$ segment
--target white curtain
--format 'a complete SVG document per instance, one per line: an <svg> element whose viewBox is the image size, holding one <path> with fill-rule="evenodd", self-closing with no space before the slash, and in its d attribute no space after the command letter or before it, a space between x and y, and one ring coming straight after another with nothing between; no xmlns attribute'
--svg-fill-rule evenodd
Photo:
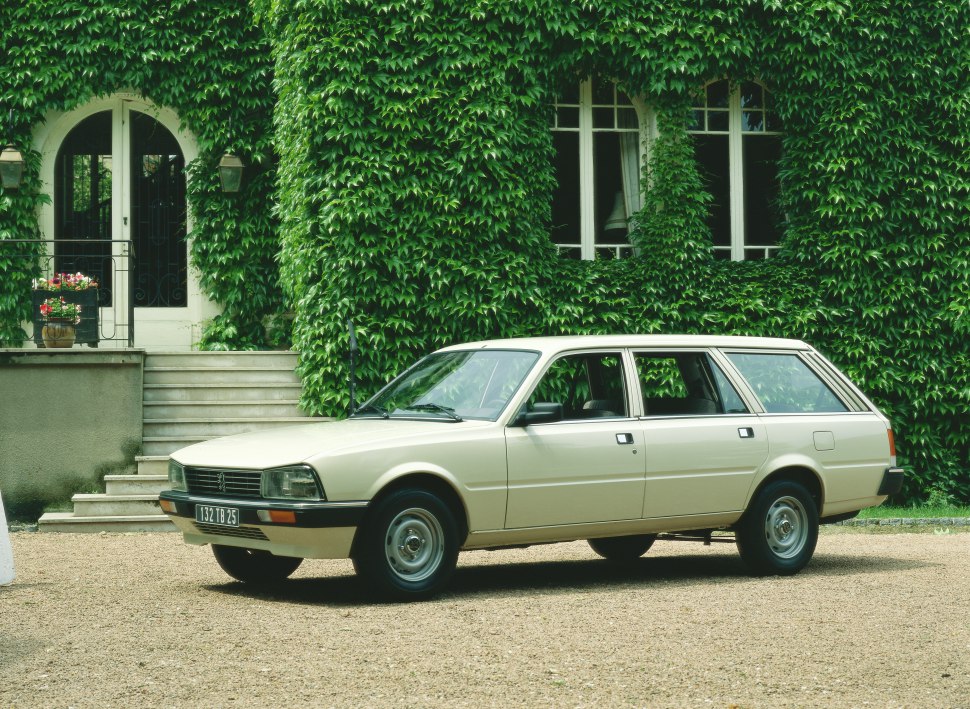
<svg viewBox="0 0 970 709"><path fill-rule="evenodd" d="M624 199L627 220L642 207L640 187L639 133L625 133L619 133L620 158Z"/></svg>

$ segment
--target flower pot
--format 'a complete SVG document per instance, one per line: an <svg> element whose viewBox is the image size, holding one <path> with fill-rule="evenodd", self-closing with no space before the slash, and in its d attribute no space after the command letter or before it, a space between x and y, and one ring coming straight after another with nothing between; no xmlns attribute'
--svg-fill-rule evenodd
<svg viewBox="0 0 970 709"><path fill-rule="evenodd" d="M39 307L46 299L54 297L64 297L67 302L82 305L81 318L75 329L77 344L87 344L92 347L97 347L99 339L99 288L91 288L83 291L54 291L36 290L32 291L32 305L34 316L34 342L39 346L43 345L42 330L45 322L39 311Z"/></svg>
<svg viewBox="0 0 970 709"><path fill-rule="evenodd" d="M70 321L58 321L52 319L44 324L42 330L42 337L46 348L69 348L73 347L76 337L76 331L75 324Z"/></svg>

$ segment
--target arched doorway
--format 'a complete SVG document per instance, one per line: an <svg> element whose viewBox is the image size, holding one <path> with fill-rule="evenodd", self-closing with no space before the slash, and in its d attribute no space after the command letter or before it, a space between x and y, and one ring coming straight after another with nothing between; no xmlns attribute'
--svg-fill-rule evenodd
<svg viewBox="0 0 970 709"><path fill-rule="evenodd" d="M178 119L172 111L156 108L133 96L121 95L95 101L71 113L52 115L35 139L42 154L42 174L52 200L41 212L41 231L50 242L56 272L82 272L97 277L102 286L100 294L101 337L118 345L126 345L131 323L136 346L159 350L186 350L197 340L201 323L217 311L201 293L190 269L188 255L191 218L186 205L186 164L198 154L194 139L180 131Z"/></svg>

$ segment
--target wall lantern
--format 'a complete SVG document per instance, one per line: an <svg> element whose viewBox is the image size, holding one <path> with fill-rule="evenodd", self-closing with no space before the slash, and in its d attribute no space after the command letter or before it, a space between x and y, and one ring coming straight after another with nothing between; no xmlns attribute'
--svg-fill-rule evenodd
<svg viewBox="0 0 970 709"><path fill-rule="evenodd" d="M21 183L25 165L23 157L19 150L11 146L5 146L0 155L0 178L3 188L8 189L18 189Z"/></svg>
<svg viewBox="0 0 970 709"><path fill-rule="evenodd" d="M227 153L221 159L218 166L219 176L223 192L239 192L241 185L244 165L240 158L232 154Z"/></svg>

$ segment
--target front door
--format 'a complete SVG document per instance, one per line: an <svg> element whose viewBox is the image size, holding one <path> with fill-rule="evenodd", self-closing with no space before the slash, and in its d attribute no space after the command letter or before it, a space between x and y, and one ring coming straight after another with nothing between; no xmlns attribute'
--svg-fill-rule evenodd
<svg viewBox="0 0 970 709"><path fill-rule="evenodd" d="M642 429L638 421L631 417L622 355L618 352L593 352L567 355L553 361L525 405L534 407L538 403L562 406L562 420L554 422L508 428L506 433L509 483L506 528L521 528L636 519L640 519L644 489L645 464Z"/></svg>
<svg viewBox="0 0 970 709"><path fill-rule="evenodd" d="M100 281L100 337L108 345L126 346L133 326L134 345L164 349L189 349L198 308L189 307L193 290L188 267L185 155L177 139L144 102L118 98L101 101L97 109L74 123L57 149L53 165L53 203L54 270L58 272L82 272Z"/></svg>

